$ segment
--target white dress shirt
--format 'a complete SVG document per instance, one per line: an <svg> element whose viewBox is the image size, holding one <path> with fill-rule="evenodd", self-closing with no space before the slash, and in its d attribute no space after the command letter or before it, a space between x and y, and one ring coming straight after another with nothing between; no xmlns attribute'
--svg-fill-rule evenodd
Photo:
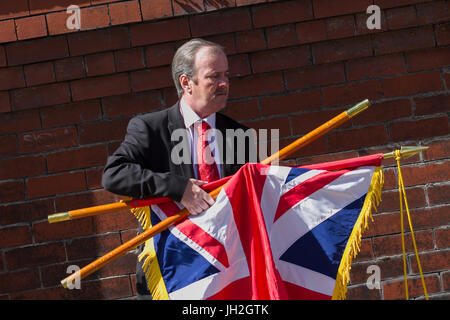
<svg viewBox="0 0 450 320"><path fill-rule="evenodd" d="M220 178L222 178L220 169L220 155L218 151L217 142L214 134L216 127L215 125L216 121L216 114L214 113L203 119L199 117L185 101L181 97L180 102L180 110L183 117L185 126L189 131L188 138L190 146L191 156L195 178L198 179L198 165L196 148L198 139L198 134L194 127L195 123L203 120L207 122L211 129L215 129L208 135L209 141L209 146L214 157L218 170Z"/></svg>

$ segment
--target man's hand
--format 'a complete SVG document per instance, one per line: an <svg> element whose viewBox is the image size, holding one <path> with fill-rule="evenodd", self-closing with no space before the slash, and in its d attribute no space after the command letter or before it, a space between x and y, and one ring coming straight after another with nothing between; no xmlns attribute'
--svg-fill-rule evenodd
<svg viewBox="0 0 450 320"><path fill-rule="evenodd" d="M184 192L181 200L181 204L193 215L197 215L204 211L214 204L214 199L206 192L199 187L203 184L207 182L199 180L193 179L189 179L188 183Z"/></svg>

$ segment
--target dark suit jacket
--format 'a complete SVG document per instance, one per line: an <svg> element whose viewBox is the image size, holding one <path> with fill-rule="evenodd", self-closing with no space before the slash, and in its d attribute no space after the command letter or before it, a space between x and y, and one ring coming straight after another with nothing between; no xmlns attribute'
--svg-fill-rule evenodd
<svg viewBox="0 0 450 320"><path fill-rule="evenodd" d="M125 139L113 155L108 158L102 177L102 183L105 189L113 193L138 198L153 197L167 197L180 202L189 178L195 178L192 163L174 164L171 160L171 151L180 141L186 143L186 150L190 151L187 135L181 140L171 142L171 136L175 129L185 129L178 102L175 105L167 109L134 117L129 122ZM216 113L216 129L222 132L225 144L226 129L239 129L246 130L248 128L220 113ZM234 148L233 164L222 163L221 168L222 177L234 174L243 164L238 162L237 154L238 148ZM245 147L245 162L249 161L249 147L248 142ZM224 149L223 159L227 159L226 148L224 143ZM189 153L188 159L192 159Z"/></svg>

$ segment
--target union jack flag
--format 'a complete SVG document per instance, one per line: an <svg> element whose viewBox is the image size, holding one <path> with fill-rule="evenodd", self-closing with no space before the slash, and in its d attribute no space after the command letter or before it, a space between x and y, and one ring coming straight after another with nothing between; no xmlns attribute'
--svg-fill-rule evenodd
<svg viewBox="0 0 450 320"><path fill-rule="evenodd" d="M224 185L213 206L200 215L187 218L156 236L147 245L147 254L152 259L146 265L150 290L156 298L185 299L331 299L345 250L362 209L367 203L366 196L369 192L373 176L382 159L380 155L371 156L302 167L269 166L258 164L246 164ZM151 221L153 225L178 212L182 207L174 201L151 206Z"/></svg>

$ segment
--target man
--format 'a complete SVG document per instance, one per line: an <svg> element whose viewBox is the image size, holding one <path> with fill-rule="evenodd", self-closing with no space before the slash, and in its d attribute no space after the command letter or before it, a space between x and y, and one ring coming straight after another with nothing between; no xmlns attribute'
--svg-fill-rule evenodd
<svg viewBox="0 0 450 320"><path fill-rule="evenodd" d="M225 107L229 90L229 74L227 58L221 46L201 39L192 39L177 50L172 63L172 74L180 100L173 106L164 110L134 117L129 123L124 141L108 160L103 173L102 182L104 188L111 192L136 198L155 197L168 197L181 203L193 215L199 214L211 206L215 201L200 186L205 183L234 174L243 165L238 160L238 148L233 148L233 155L227 154L227 144L236 143L227 139L222 145L217 137L221 136L225 138L227 129L237 130L246 128L235 121L217 112ZM138 262L136 275L138 299L150 298L142 268ZM249 159L247 145L245 151L245 159ZM216 135L211 136L213 129L217 130ZM233 161L220 161L229 158ZM188 161L179 162L180 158Z"/></svg>

